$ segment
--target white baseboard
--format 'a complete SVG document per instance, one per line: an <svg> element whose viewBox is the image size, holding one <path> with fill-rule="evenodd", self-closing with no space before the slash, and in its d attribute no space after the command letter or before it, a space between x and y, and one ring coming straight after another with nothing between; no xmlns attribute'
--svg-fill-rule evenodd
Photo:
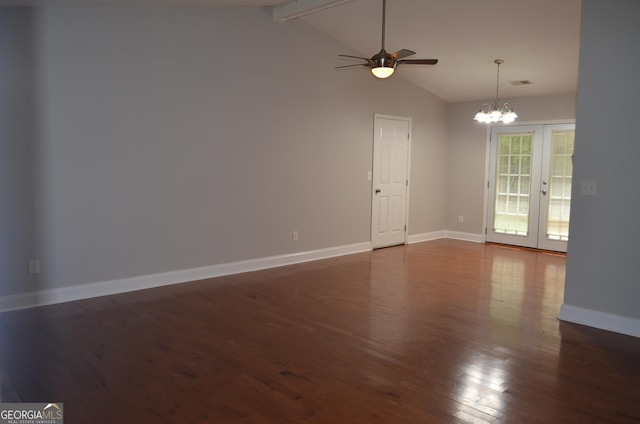
<svg viewBox="0 0 640 424"><path fill-rule="evenodd" d="M424 233L412 235L407 236L407 244L412 244L422 242L430 241L438 239L444 238L446 231L442 230L428 233Z"/></svg>
<svg viewBox="0 0 640 424"><path fill-rule="evenodd" d="M480 243L484 241L482 234L468 233L444 230L432 232L412 235L408 236L407 243L410 244L435 240L438 239L447 238L465 241Z"/></svg>
<svg viewBox="0 0 640 424"><path fill-rule="evenodd" d="M451 231L445 231L445 238L447 238L465 241L473 242L478 243L484 243L484 238L482 234L471 233Z"/></svg>
<svg viewBox="0 0 640 424"><path fill-rule="evenodd" d="M622 316L593 310L582 308L567 304L563 304L561 308L559 319L565 321L588 326L600 329L636 337L640 337L640 319Z"/></svg>
<svg viewBox="0 0 640 424"><path fill-rule="evenodd" d="M0 312L29 308L84 299L182 283L246 272L254 271L333 257L373 250L370 241L355 244L263 258L168 272L79 285L8 296L0 297Z"/></svg>
<svg viewBox="0 0 640 424"><path fill-rule="evenodd" d="M145 275L121 279L91 283L0 297L0 313L10 311L91 298L199 280L246 272L254 271L322 259L373 250L370 241L355 244L290 254L255 259L155 274ZM477 234L446 231L446 230L408 236L407 243L411 244L444 238L448 238L476 242L482 242L482 236Z"/></svg>

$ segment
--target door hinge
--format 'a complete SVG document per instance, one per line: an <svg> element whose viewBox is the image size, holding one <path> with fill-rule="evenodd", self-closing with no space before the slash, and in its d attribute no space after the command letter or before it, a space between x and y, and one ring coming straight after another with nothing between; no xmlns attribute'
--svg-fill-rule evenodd
<svg viewBox="0 0 640 424"><path fill-rule="evenodd" d="M406 233L407 229L407 225L404 226L404 230Z"/></svg>
<svg viewBox="0 0 640 424"><path fill-rule="evenodd" d="M487 235L487 227L485 227L485 235Z"/></svg>
<svg viewBox="0 0 640 424"><path fill-rule="evenodd" d="M487 189L489 189L490 185L490 181L487 181Z"/></svg>
<svg viewBox="0 0 640 424"><path fill-rule="evenodd" d="M408 186L408 178L406 181L406 186Z"/></svg>

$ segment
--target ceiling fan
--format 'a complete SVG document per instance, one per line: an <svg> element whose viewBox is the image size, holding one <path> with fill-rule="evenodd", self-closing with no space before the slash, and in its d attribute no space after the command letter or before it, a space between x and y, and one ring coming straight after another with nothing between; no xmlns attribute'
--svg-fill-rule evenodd
<svg viewBox="0 0 640 424"><path fill-rule="evenodd" d="M385 49L385 28L386 0L383 0L382 21L382 37L381 50L376 54L370 58L341 54L337 56L341 57L364 60L364 63L341 66L335 68L340 69L363 66L368 67L376 78L389 78L394 72L396 67L403 64L426 65L434 65L438 63L438 59L404 59L416 53L410 50L404 49L398 51L394 53L388 53Z"/></svg>

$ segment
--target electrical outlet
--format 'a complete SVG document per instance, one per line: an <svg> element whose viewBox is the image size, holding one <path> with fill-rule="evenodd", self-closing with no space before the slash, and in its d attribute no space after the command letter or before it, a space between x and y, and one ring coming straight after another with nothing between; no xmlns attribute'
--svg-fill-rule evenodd
<svg viewBox="0 0 640 424"><path fill-rule="evenodd" d="M459 215L458 217L458 221L459 223L463 223L464 222L464 218L463 215Z"/></svg>
<svg viewBox="0 0 640 424"><path fill-rule="evenodd" d="M297 231L293 231L292 236L292 241L294 241L294 242L299 240L299 232Z"/></svg>
<svg viewBox="0 0 640 424"><path fill-rule="evenodd" d="M595 196L597 195L597 181L581 181L581 193L582 195Z"/></svg>
<svg viewBox="0 0 640 424"><path fill-rule="evenodd" d="M39 274L40 272L40 267L39 260L35 259L32 259L28 261L28 273L31 274Z"/></svg>

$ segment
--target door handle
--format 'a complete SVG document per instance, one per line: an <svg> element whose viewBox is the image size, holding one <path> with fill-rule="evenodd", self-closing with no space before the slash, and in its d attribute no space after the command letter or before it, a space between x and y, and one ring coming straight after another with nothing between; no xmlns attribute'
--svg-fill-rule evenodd
<svg viewBox="0 0 640 424"><path fill-rule="evenodd" d="M378 194L381 192L381 188L380 190L379 188L375 190L375 193Z"/></svg>

